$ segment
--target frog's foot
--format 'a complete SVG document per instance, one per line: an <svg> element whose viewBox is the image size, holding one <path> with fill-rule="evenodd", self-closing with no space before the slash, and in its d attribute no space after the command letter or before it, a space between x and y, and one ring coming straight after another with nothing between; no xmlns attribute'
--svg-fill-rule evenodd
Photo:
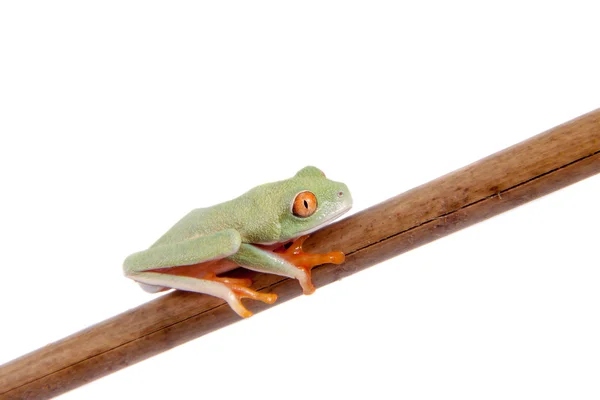
<svg viewBox="0 0 600 400"><path fill-rule="evenodd" d="M327 263L336 264L340 264L344 262L345 256L343 252L338 251L321 254L304 253L302 247L303 243L310 235L304 235L294 240L290 247L283 251L277 251L277 254L304 272L299 279L304 294L311 294L316 290L311 279L311 271L313 267Z"/></svg>
<svg viewBox="0 0 600 400"><path fill-rule="evenodd" d="M273 304L277 299L277 295L273 293L261 293L249 288L252 282L250 279L243 279L224 277L218 277L213 273L209 273L202 279L222 283L230 289L227 298L224 298L235 312L243 318L251 317L253 313L245 308L240 299L248 298L261 301L268 304Z"/></svg>

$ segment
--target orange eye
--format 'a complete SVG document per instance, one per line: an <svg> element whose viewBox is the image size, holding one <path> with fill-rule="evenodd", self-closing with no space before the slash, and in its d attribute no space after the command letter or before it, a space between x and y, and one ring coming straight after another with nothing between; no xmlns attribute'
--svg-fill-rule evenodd
<svg viewBox="0 0 600 400"><path fill-rule="evenodd" d="M299 217L304 218L311 216L316 211L317 205L317 200L314 194L308 191L305 191L298 194L295 199L292 207L292 211L294 215Z"/></svg>

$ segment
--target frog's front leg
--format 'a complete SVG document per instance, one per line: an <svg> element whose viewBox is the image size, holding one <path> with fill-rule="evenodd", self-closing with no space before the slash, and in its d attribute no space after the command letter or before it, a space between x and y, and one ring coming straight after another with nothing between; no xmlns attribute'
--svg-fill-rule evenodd
<svg viewBox="0 0 600 400"><path fill-rule="evenodd" d="M252 245L242 243L240 247L236 253L227 258L242 266L249 269L261 272L269 273L296 279L298 280L303 290L304 294L312 294L315 290L314 286L311 279L311 271L314 266L328 263L341 264L345 258L343 252L332 252L324 254L314 254L304 253L302 249L302 244L310 235L306 235L296 239L286 251L278 252L268 251Z"/></svg>

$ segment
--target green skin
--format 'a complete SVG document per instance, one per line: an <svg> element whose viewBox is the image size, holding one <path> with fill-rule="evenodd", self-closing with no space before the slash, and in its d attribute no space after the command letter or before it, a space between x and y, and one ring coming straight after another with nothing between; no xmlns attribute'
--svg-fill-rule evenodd
<svg viewBox="0 0 600 400"><path fill-rule="evenodd" d="M185 216L147 250L132 254L125 260L123 268L126 276L140 283L147 291L156 291L166 288L171 288L208 294L222 298L240 315L244 310L238 298L227 285L216 281L149 271L158 269L197 264L213 260L227 259L232 266L239 265L252 270L298 279L302 287L306 289L310 284L306 272L283 259L275 253L256 246L287 242L318 229L350 209L353 200L345 184L329 180L319 169L310 166L302 169L292 178L255 187L238 198L207 208L195 209ZM292 204L297 194L304 191L311 191L317 198L317 209L312 215L303 218L292 214Z"/></svg>

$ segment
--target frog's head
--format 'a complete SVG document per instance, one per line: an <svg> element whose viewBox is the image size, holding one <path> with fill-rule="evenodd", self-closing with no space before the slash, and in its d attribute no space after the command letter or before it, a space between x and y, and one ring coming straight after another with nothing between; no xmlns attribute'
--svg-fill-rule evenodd
<svg viewBox="0 0 600 400"><path fill-rule="evenodd" d="M348 188L345 184L327 179L322 171L312 166L308 166L302 169L293 177L284 181L275 183L276 187L279 217L280 233L276 241L282 242L314 231L335 219L350 209L352 205L352 198Z"/></svg>

